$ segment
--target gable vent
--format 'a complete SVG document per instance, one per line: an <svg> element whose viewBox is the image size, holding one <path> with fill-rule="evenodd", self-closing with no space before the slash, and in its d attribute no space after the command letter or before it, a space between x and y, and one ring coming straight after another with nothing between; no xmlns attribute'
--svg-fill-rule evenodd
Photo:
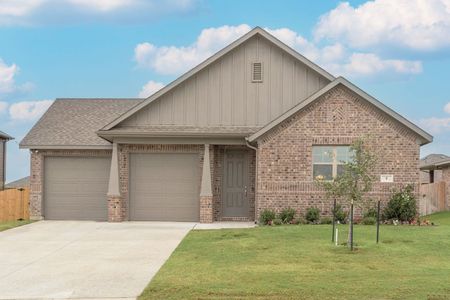
<svg viewBox="0 0 450 300"><path fill-rule="evenodd" d="M252 65L252 82L262 82L262 63L260 62L254 62Z"/></svg>

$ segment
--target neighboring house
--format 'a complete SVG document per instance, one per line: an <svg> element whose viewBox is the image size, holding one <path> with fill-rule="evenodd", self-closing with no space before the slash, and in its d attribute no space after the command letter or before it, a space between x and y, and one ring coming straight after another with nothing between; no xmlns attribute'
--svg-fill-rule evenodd
<svg viewBox="0 0 450 300"><path fill-rule="evenodd" d="M57 99L21 143L21 147L31 149L31 215L35 218L57 219L193 221L208 222L230 220L254 220L264 208L278 210L290 206L302 213L310 206L319 207L324 215L329 213L330 203L313 181L316 176L331 178L342 170L341 161L348 159L349 145L358 137L372 135L367 145L378 154L379 159L373 172L377 179L370 197L384 201L389 197L391 188L408 184L419 185L419 146L432 142L431 136L342 77L336 78L260 28L251 31L162 89L146 99Z"/></svg>
<svg viewBox="0 0 450 300"><path fill-rule="evenodd" d="M446 155L440 154L432 154L421 160L420 168L421 172L428 175L426 182L421 183L426 183L445 182L444 197L445 201L447 207L450 208L450 157Z"/></svg>
<svg viewBox="0 0 450 300"><path fill-rule="evenodd" d="M30 184L30 178L31 177L27 176L20 179L10 182L5 185L5 189L21 189L29 188Z"/></svg>
<svg viewBox="0 0 450 300"><path fill-rule="evenodd" d="M6 144L8 141L13 139L14 138L5 133L1 131L0 132L0 190L3 190L4 188L6 177Z"/></svg>
<svg viewBox="0 0 450 300"><path fill-rule="evenodd" d="M431 154L420 160L420 170L421 168L420 177L420 181L422 184L431 183L442 181L443 170L437 167L440 163L450 160L449 156L442 154Z"/></svg>

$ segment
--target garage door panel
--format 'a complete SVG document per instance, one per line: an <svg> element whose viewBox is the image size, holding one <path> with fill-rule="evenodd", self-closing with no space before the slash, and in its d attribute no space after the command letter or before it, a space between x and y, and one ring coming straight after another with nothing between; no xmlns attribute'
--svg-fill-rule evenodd
<svg viewBox="0 0 450 300"><path fill-rule="evenodd" d="M88 220L96 220L103 221L107 220L107 199L106 195L107 191L109 178L110 158L96 157L45 157L44 185L44 218L49 219Z"/></svg>
<svg viewBox="0 0 450 300"><path fill-rule="evenodd" d="M198 154L162 153L156 154L130 154L130 220L180 221L198 221L199 217L199 161Z"/></svg>

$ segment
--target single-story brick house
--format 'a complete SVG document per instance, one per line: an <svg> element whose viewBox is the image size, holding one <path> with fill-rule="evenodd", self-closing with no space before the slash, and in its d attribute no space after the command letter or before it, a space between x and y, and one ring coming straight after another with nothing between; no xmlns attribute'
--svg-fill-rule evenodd
<svg viewBox="0 0 450 300"><path fill-rule="evenodd" d="M13 139L14 138L7 134L2 131L0 131L0 191L4 189L5 185L6 175L6 144L8 141Z"/></svg>
<svg viewBox="0 0 450 300"><path fill-rule="evenodd" d="M329 210L329 203L313 180L318 175L330 178L340 172L341 161L348 159L348 146L358 137L369 134L373 137L369 143L381 158L373 172L382 182L375 183L371 197L386 200L392 187L419 183L419 146L432 142L432 136L343 78L336 78L260 28L256 28L146 99L57 99L22 141L20 146L31 150L31 214L34 218L107 220L111 221L144 220L197 221L201 222L255 220L262 209L292 207L302 213L309 206L319 207L325 215Z"/></svg>

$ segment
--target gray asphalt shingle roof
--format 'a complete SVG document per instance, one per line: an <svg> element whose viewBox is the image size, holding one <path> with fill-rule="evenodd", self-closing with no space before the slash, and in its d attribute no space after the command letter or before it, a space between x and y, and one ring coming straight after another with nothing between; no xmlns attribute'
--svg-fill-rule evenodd
<svg viewBox="0 0 450 300"><path fill-rule="evenodd" d="M4 139L9 140L14 139L14 138L2 131L0 131L0 139Z"/></svg>
<svg viewBox="0 0 450 300"><path fill-rule="evenodd" d="M51 106L20 143L20 146L28 148L35 146L101 146L110 145L110 143L97 135L96 131L115 119L128 110L145 99L139 99L133 98L131 99L57 99Z"/></svg>

